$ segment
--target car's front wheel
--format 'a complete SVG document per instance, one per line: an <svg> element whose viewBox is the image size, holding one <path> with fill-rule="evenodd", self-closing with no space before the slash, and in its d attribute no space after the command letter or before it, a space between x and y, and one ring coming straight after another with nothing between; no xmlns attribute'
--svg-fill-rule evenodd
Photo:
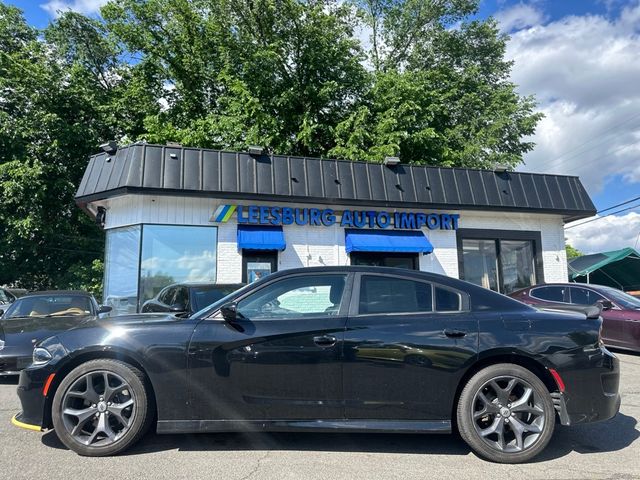
<svg viewBox="0 0 640 480"><path fill-rule="evenodd" d="M152 420L152 400L146 388L144 374L134 367L121 361L109 359L98 359L81 364L69 373L60 384L53 399L52 410L52 419L55 431L60 440L70 449L81 455L90 456L104 456L113 455L123 451L137 441L147 430Z"/></svg>
<svg viewBox="0 0 640 480"><path fill-rule="evenodd" d="M462 437L477 454L488 460L503 463L522 463L530 460L541 452L551 439L555 425L555 412L550 394L543 382L532 372L516 364L496 364L479 371L466 384L460 396L457 411L458 428Z"/></svg>

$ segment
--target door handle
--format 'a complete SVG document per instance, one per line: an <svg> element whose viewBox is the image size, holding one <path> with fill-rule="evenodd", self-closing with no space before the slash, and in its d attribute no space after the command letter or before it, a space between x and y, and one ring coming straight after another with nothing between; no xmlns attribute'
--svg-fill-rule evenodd
<svg viewBox="0 0 640 480"><path fill-rule="evenodd" d="M463 330L446 328L444 331L444 333L447 337L452 338L460 338L465 336L467 332Z"/></svg>
<svg viewBox="0 0 640 480"><path fill-rule="evenodd" d="M330 335L323 335L321 336L317 336L313 337L313 340L316 345L324 348L331 347L335 345L337 341L337 337Z"/></svg>

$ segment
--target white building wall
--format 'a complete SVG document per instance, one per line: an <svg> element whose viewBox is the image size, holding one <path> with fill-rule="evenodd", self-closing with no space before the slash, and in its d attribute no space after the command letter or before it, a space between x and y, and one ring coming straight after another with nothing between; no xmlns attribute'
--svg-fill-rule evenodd
<svg viewBox="0 0 640 480"><path fill-rule="evenodd" d="M221 203L292 206L286 203L237 201L183 196L170 197L166 196L126 195L95 204L108 208L105 223L106 229L138 224L208 225L217 227L217 270L216 275L218 283L236 283L242 280L242 257L236 246L236 224L235 215L226 223L218 224L211 221L212 214ZM563 224L562 217L555 215L528 214L505 212L447 211L460 214L459 228L529 231L540 231L542 240L542 257L546 282L562 282L567 280L567 271ZM279 270L298 267L330 265L349 265L349 258L345 251L344 229L337 225L330 227L317 227L290 225L283 228L288 248L279 254ZM420 269L459 278L458 259L458 249L455 230L425 230L425 232L434 247L434 253L420 256ZM304 204L305 207L328 208L324 205ZM333 207L337 210L355 207L344 205ZM413 208L396 210L419 211Z"/></svg>

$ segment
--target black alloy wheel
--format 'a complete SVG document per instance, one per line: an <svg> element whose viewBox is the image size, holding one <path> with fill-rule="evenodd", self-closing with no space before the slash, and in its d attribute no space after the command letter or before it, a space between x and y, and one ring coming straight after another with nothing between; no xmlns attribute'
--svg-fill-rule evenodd
<svg viewBox="0 0 640 480"><path fill-rule="evenodd" d="M67 447L79 454L89 456L113 455L124 450L140 438L148 428L152 418L149 406L151 400L147 393L144 375L134 367L116 360L105 359L90 361L81 365L69 373L62 381L55 394L52 409L52 418L56 434Z"/></svg>
<svg viewBox="0 0 640 480"><path fill-rule="evenodd" d="M529 461L544 449L552 436L555 424L555 412L549 391L540 379L527 369L515 364L500 364L485 368L472 377L464 388L459 400L457 418L461 436L477 454L489 460L504 463L519 463Z"/></svg>

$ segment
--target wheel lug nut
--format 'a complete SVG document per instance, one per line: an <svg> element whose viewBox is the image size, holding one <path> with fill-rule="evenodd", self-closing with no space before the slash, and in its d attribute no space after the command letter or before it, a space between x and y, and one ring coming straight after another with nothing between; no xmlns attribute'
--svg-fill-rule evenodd
<svg viewBox="0 0 640 480"><path fill-rule="evenodd" d="M511 408L511 404L508 404L507 407L510 408Z"/></svg>
<svg viewBox="0 0 640 480"><path fill-rule="evenodd" d="M98 417L100 416L100 413L96 413L95 416Z"/></svg>
<svg viewBox="0 0 640 480"><path fill-rule="evenodd" d="M505 423L509 423L509 419L507 417L505 420Z"/></svg>
<svg viewBox="0 0 640 480"><path fill-rule="evenodd" d="M96 408L96 404L92 404L91 406L92 408Z"/></svg>

